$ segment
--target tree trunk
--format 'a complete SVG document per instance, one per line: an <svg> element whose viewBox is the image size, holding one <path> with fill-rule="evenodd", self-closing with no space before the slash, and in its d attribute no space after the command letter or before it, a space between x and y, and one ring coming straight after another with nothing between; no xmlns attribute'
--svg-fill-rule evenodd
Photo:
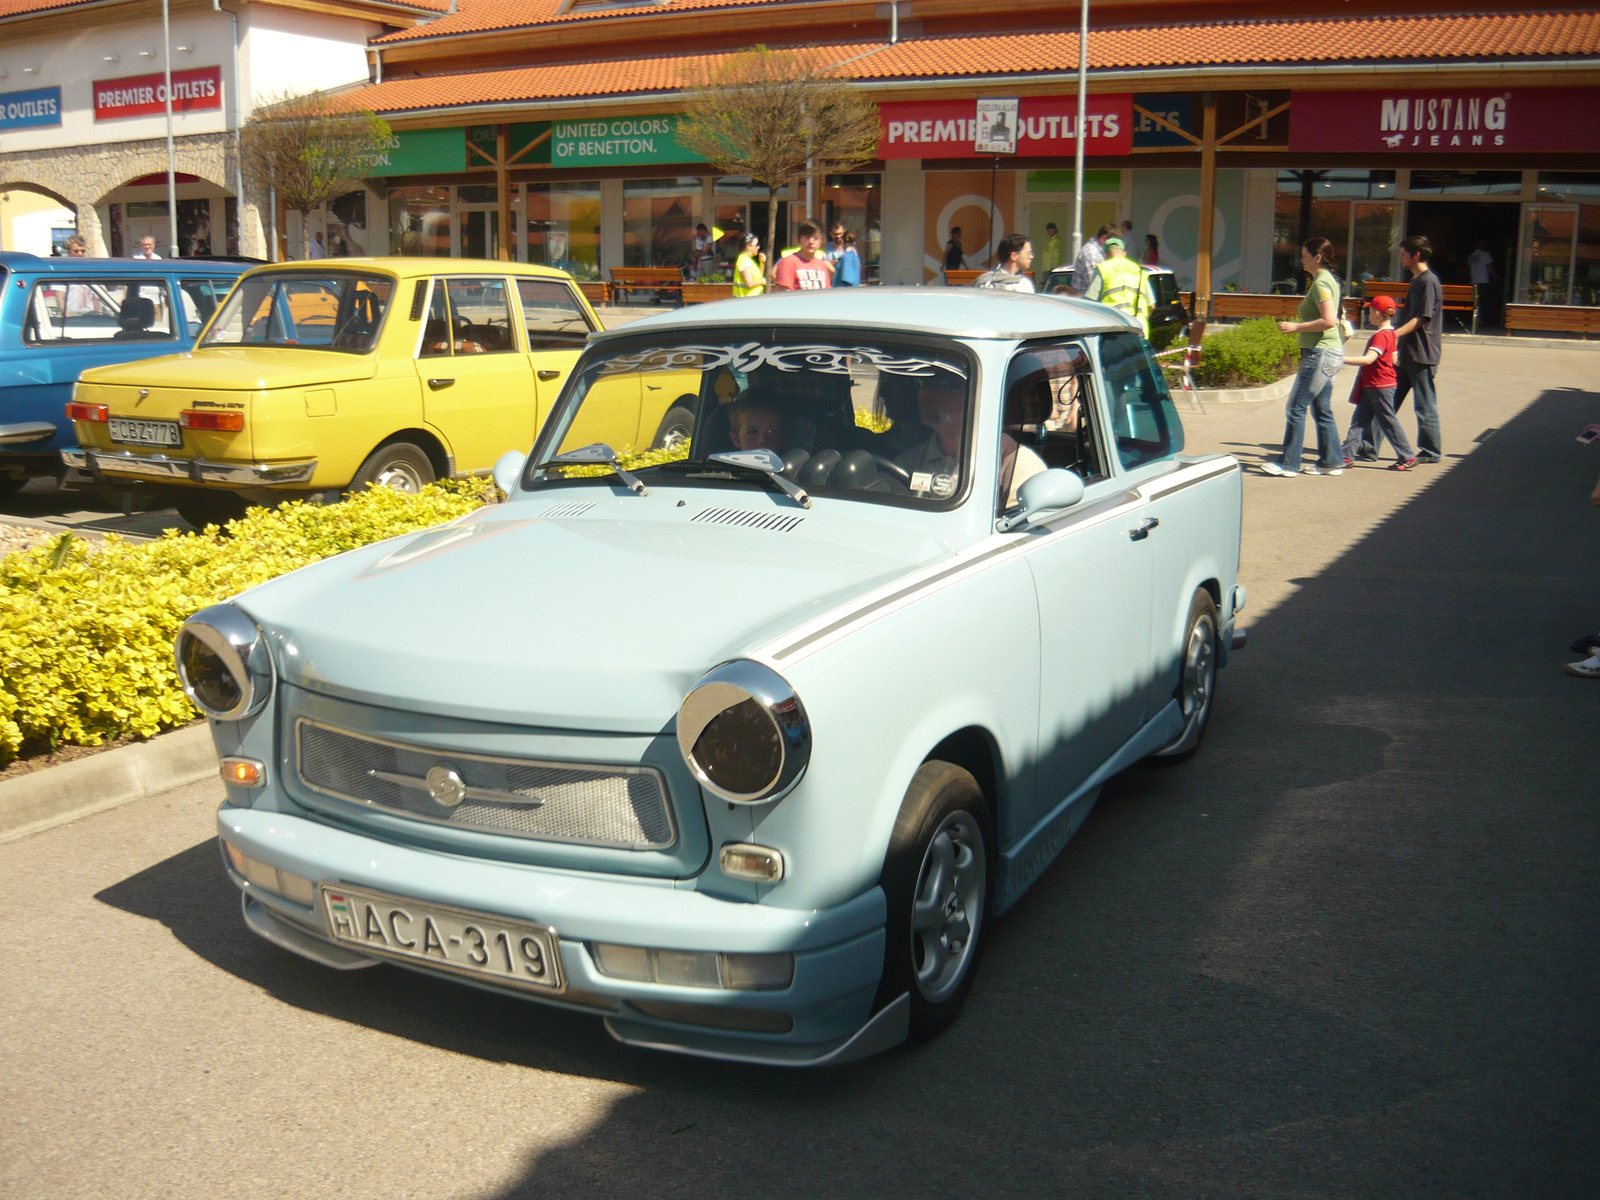
<svg viewBox="0 0 1600 1200"><path fill-rule="evenodd" d="M309 261L310 257L309 250L311 242L310 217L310 208L299 210L302 217L302 256L301 261Z"/></svg>
<svg viewBox="0 0 1600 1200"><path fill-rule="evenodd" d="M776 189L769 182L768 187L769 194L766 249L767 253L767 263L766 278L768 291L773 290L774 271L778 260L778 249L775 236L776 226Z"/></svg>

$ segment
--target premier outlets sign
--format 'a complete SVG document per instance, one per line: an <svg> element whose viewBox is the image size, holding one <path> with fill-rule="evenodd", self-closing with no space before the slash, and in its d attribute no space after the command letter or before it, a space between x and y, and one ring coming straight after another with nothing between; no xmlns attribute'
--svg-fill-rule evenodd
<svg viewBox="0 0 1600 1200"><path fill-rule="evenodd" d="M164 73L145 75L93 82L96 122L161 114L166 112L166 90ZM172 72L172 110L178 113L220 109L222 102L221 67L213 66Z"/></svg>
<svg viewBox="0 0 1600 1200"><path fill-rule="evenodd" d="M9 130L61 126L61 99L59 87L46 88L0 94L0 130Z"/></svg>
<svg viewBox="0 0 1600 1200"><path fill-rule="evenodd" d="M880 104L880 134L877 153L881 159L928 159L983 158L990 155L975 148L980 131L975 100L954 100L891 102ZM1021 98L1014 122L1015 154L1023 158L1073 156L1076 143L1077 99L1075 95ZM1098 94L1087 97L1085 154L1091 156L1118 156L1130 153L1132 146L1132 94Z"/></svg>
<svg viewBox="0 0 1600 1200"><path fill-rule="evenodd" d="M1409 153L1600 152L1600 89L1554 88L1549 89L1393 90L1362 92L1292 92L1289 147L1292 152Z"/></svg>

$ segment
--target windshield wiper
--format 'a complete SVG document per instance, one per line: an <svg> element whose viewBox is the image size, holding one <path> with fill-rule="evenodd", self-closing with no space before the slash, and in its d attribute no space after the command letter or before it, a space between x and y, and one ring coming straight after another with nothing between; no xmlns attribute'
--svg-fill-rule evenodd
<svg viewBox="0 0 1600 1200"><path fill-rule="evenodd" d="M702 460L682 460L660 464L659 469L677 472L698 471L709 473L726 471L732 474L767 480L808 510L813 504L807 492L781 474L784 466L783 459L771 450L761 449L750 451L732 451L713 454ZM718 465L715 469L709 467L712 462Z"/></svg>
<svg viewBox="0 0 1600 1200"><path fill-rule="evenodd" d="M598 442L553 457L543 465L607 465L625 486L640 496L648 496L648 490L640 480L616 463L616 452L607 444Z"/></svg>

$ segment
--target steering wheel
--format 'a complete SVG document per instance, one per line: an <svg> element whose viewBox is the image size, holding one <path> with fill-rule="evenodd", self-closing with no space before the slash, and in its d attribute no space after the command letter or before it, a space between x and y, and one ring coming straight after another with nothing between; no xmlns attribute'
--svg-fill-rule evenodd
<svg viewBox="0 0 1600 1200"><path fill-rule="evenodd" d="M905 486L910 487L912 472L908 469L888 458L880 455L873 455L873 462L880 470L885 472L897 479Z"/></svg>

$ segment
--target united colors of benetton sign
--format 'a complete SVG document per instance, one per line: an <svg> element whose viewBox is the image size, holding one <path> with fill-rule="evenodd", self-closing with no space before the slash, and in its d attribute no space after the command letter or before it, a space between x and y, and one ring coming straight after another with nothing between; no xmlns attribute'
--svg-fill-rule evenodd
<svg viewBox="0 0 1600 1200"><path fill-rule="evenodd" d="M164 73L98 81L93 84L96 122L160 114L166 112L166 90ZM221 109L222 93L220 67L212 66L172 72L172 108L175 113Z"/></svg>

